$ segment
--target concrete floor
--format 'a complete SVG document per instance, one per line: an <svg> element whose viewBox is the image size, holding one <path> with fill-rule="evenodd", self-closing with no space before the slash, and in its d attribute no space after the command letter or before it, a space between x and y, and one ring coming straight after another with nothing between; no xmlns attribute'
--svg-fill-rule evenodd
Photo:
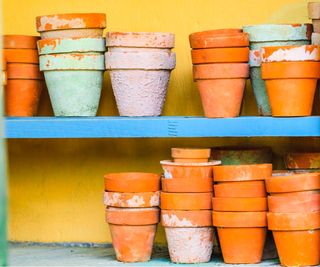
<svg viewBox="0 0 320 267"><path fill-rule="evenodd" d="M178 266L175 264L171 263L167 251L156 247L152 260L146 263L140 263L126 264L116 261L114 253L111 245L95 247L83 247L75 246L77 247L57 245L10 244L9 251L9 266L90 266L102 266L106 267L119 266ZM221 258L213 258L211 262L204 264L199 264L195 265L189 264L183 264L180 266L223 266L221 265L230 266L242 266L240 265L225 265ZM279 266L278 261L265 261L258 265L242 265L247 267L252 266Z"/></svg>

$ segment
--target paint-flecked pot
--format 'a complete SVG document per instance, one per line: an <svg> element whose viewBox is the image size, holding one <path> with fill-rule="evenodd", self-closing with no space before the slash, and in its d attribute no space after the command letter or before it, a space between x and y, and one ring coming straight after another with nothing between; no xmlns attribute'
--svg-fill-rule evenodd
<svg viewBox="0 0 320 267"><path fill-rule="evenodd" d="M72 53L68 54L60 54L40 55L40 70L43 71L48 89L55 116L95 116L98 110L99 104L103 81L104 65L104 58L103 54L91 53Z"/></svg>
<svg viewBox="0 0 320 267"><path fill-rule="evenodd" d="M144 262L150 260L154 241L158 222L159 222L159 209L155 208L108 208L106 211L106 220L109 224L113 244L116 254L117 260L123 262Z"/></svg>
<svg viewBox="0 0 320 267"><path fill-rule="evenodd" d="M106 26L106 15L101 13L75 13L73 14L58 14L54 15L38 16L36 19L36 24L37 30L40 34L42 39L51 38L64 38L83 37L81 38L90 37L102 37L103 30Z"/></svg>
<svg viewBox="0 0 320 267"><path fill-rule="evenodd" d="M37 36L17 35L4 35L3 38L3 48L6 49L37 49L37 41L41 38Z"/></svg>
<svg viewBox="0 0 320 267"><path fill-rule="evenodd" d="M173 193L161 192L160 198L161 208L161 209L170 210L208 210L212 209L212 196L213 196L212 192L198 193Z"/></svg>
<svg viewBox="0 0 320 267"><path fill-rule="evenodd" d="M164 192L181 193L195 193L208 192L212 192L213 190L213 181L212 177L206 177L202 178L200 177L196 177L196 179L188 179L172 178L174 179L168 178L163 178L161 179L162 183L162 191Z"/></svg>
<svg viewBox="0 0 320 267"><path fill-rule="evenodd" d="M106 52L106 69L110 70L110 74L112 86L120 116L157 116L161 115L166 96L171 70L175 68L176 62L176 57L175 53L159 52Z"/></svg>
<svg viewBox="0 0 320 267"><path fill-rule="evenodd" d="M287 168L295 170L296 169L320 169L320 153L306 153L300 152L302 153L288 153L285 157L285 163Z"/></svg>
<svg viewBox="0 0 320 267"><path fill-rule="evenodd" d="M208 162L211 153L211 149L209 148L171 148L171 155L174 160L174 162Z"/></svg>
<svg viewBox="0 0 320 267"><path fill-rule="evenodd" d="M238 181L236 182L218 182L220 183L214 185L214 189L215 197L222 198L257 198L266 197L267 195L264 181Z"/></svg>

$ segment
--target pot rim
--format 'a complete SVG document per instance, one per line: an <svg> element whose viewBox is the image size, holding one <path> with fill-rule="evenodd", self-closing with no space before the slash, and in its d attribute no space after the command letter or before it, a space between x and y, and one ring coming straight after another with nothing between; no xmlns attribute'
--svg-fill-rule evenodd
<svg viewBox="0 0 320 267"><path fill-rule="evenodd" d="M7 34L2 36L3 40L3 44L2 48L4 49L8 48L9 49L37 49L36 41L40 40L40 36L23 35Z"/></svg>
<svg viewBox="0 0 320 267"><path fill-rule="evenodd" d="M212 212L213 220L213 225L217 227L236 228L250 228L267 227L267 213L266 211L246 212L230 212L218 211L214 211Z"/></svg>
<svg viewBox="0 0 320 267"><path fill-rule="evenodd" d="M213 197L212 199L213 211L237 212L263 211L267 211L268 209L267 197Z"/></svg>
<svg viewBox="0 0 320 267"><path fill-rule="evenodd" d="M161 223L163 227L178 228L212 227L212 214L211 210L161 210ZM164 215L167 215L171 217L171 218L164 219Z"/></svg>
<svg viewBox="0 0 320 267"><path fill-rule="evenodd" d="M172 166L189 167L196 167L215 166L221 164L221 161L217 160L210 160L209 162L191 163L184 163L174 162L171 160L163 160L159 162L161 163L159 164L166 166Z"/></svg>

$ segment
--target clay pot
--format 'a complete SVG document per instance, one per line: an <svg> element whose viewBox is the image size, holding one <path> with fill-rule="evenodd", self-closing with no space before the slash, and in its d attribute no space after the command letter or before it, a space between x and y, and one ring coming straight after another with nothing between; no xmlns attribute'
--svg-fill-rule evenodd
<svg viewBox="0 0 320 267"><path fill-rule="evenodd" d="M285 157L285 163L287 168L290 169L320 169L320 153L288 153Z"/></svg>
<svg viewBox="0 0 320 267"><path fill-rule="evenodd" d="M320 71L320 62L310 62L305 61L301 62L282 62L262 63L261 71L262 77L265 81L273 116L310 116L312 111L313 102L318 79Z"/></svg>
<svg viewBox="0 0 320 267"><path fill-rule="evenodd" d="M173 162L170 160L162 160L164 161L160 161L160 163L164 172L164 178L182 178L186 179L203 178L213 177L212 167L221 164L221 162L219 161L213 161L198 163L185 163Z"/></svg>
<svg viewBox="0 0 320 267"><path fill-rule="evenodd" d="M39 58L37 50L33 49L3 49L3 56L8 63L23 63L38 64L39 62Z"/></svg>
<svg viewBox="0 0 320 267"><path fill-rule="evenodd" d="M171 155L173 158L175 163L176 162L208 162L211 152L210 148L171 148Z"/></svg>
<svg viewBox="0 0 320 267"><path fill-rule="evenodd" d="M35 64L21 63L8 63L7 65L8 79L18 79L31 80L29 79L36 80L41 80L43 79L43 75L41 73L39 69L39 66Z"/></svg>
<svg viewBox="0 0 320 267"><path fill-rule="evenodd" d="M40 16L36 17L36 24L37 30L40 34L42 39L51 38L68 38L79 37L83 38L90 37L102 37L103 30L106 26L106 15L101 13L75 13L73 14L58 14L54 15Z"/></svg>
<svg viewBox="0 0 320 267"><path fill-rule="evenodd" d="M161 208L161 209L170 210L208 210L212 209L212 198L213 194L211 192L201 193L173 193L161 192L160 198Z"/></svg>
<svg viewBox="0 0 320 267"><path fill-rule="evenodd" d="M266 228L267 224L266 212L221 212L213 211L213 225L217 227L219 239L223 257L225 263L240 264L259 263L261 260L267 232Z"/></svg>
<svg viewBox="0 0 320 267"><path fill-rule="evenodd" d="M128 172L123 172L121 173L112 173L104 175L105 187L105 191L120 192L130 193L134 192L154 192L160 190L160 175L152 173Z"/></svg>
<svg viewBox="0 0 320 267"><path fill-rule="evenodd" d="M245 197L241 198L237 198L231 197L232 198L224 197L214 197L212 200L212 206L214 211L222 211L233 212L235 211L240 212L261 211L266 211L268 210L267 199L266 197L256 198L253 197L249 198Z"/></svg>
<svg viewBox="0 0 320 267"><path fill-rule="evenodd" d="M264 180L272 176L272 164L254 164L250 165L240 165L218 166L213 166L214 180L216 182L224 182L247 181L251 181Z"/></svg>
<svg viewBox="0 0 320 267"><path fill-rule="evenodd" d="M159 209L155 208L135 208L131 209L119 208L108 208L106 211L106 220L109 224L113 245L116 255L118 261L127 262L144 262L150 260L155 236L157 225L159 221Z"/></svg>
<svg viewBox="0 0 320 267"><path fill-rule="evenodd" d="M161 222L165 229L169 252L171 261L175 263L202 263L210 261L213 248L214 234L212 224L211 211L207 210L195 210L191 211L171 210L161 210Z"/></svg>
<svg viewBox="0 0 320 267"><path fill-rule="evenodd" d="M308 5L308 14L310 19L312 19L313 29L314 32L316 33L320 33L320 6L318 2L309 2Z"/></svg>
<svg viewBox="0 0 320 267"><path fill-rule="evenodd" d="M195 179L186 179L176 178L172 179L168 178L163 178L161 179L162 183L162 191L164 192L179 193L195 193L208 192L212 192L213 190L213 181L212 177L205 177L203 178L195 177Z"/></svg>
<svg viewBox="0 0 320 267"><path fill-rule="evenodd" d="M218 64L206 64L194 65L193 70L193 74L197 84L200 94L204 111L206 117L212 118L223 117L234 117L239 116L244 92L246 79L249 75L249 65L245 63L222 63ZM220 89L224 87L224 91Z"/></svg>
<svg viewBox="0 0 320 267"><path fill-rule="evenodd" d="M265 181L243 181L241 182L218 182L220 183L214 185L214 189L215 197L220 198L263 198L267 196L265 185Z"/></svg>
<svg viewBox="0 0 320 267"><path fill-rule="evenodd" d="M212 150L212 155L211 155L214 160L220 160L222 163L222 165L240 165L255 164L272 163L272 152L271 148L267 147L258 147L254 148L246 147L231 147L225 146L227 147L213 147Z"/></svg>
<svg viewBox="0 0 320 267"><path fill-rule="evenodd" d="M37 49L37 41L41 38L37 36L15 35L3 35L3 47L1 48L8 49Z"/></svg>
<svg viewBox="0 0 320 267"><path fill-rule="evenodd" d="M105 192L104 195L104 204L107 206L115 207L128 208L137 208L156 207L160 205L160 191L155 191L157 192L146 192L132 193L110 192Z"/></svg>
<svg viewBox="0 0 320 267"><path fill-rule="evenodd" d="M282 266L307 266L318 265L320 262L320 248L319 250L320 242L320 212L314 212L308 213L302 212L304 213L268 213L268 226L270 230L272 230L280 260Z"/></svg>

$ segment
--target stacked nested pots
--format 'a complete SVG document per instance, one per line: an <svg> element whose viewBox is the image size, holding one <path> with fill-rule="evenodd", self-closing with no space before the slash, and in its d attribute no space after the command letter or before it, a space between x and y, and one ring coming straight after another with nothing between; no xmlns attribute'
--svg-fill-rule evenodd
<svg viewBox="0 0 320 267"><path fill-rule="evenodd" d="M169 160L161 161L162 166L164 173L162 180L161 205L161 221L165 231L171 261L175 263L201 263L210 261L211 255L213 251L214 237L214 232L211 215L212 205L211 201L213 194L213 189L212 166L219 164L221 162L213 161L208 161L210 154L210 149L194 149L172 148L172 153L173 161Z"/></svg>
<svg viewBox="0 0 320 267"><path fill-rule="evenodd" d="M109 225L113 244L117 259L122 262L144 262L150 260L152 252L157 226L160 220L159 215L160 211L158 207L160 200L160 175L151 173L114 173L105 175L105 191L104 202L106 206L106 221Z"/></svg>
<svg viewBox="0 0 320 267"><path fill-rule="evenodd" d="M305 45L301 46L289 46L267 47L260 48L262 62L261 69L261 74L262 78L265 82L271 108L272 116L310 116L312 113L314 98L318 79L320 76L320 54L319 47L314 45Z"/></svg>
<svg viewBox="0 0 320 267"><path fill-rule="evenodd" d="M38 41L38 49L40 56L40 69L44 74L55 116L94 116L97 114L103 82L103 77L105 68L104 63L105 41L102 37L103 30L106 26L106 19L105 14L95 13L84 13L82 14L62 14L37 17L37 29L41 36L42 40Z"/></svg>
<svg viewBox="0 0 320 267"><path fill-rule="evenodd" d="M251 165L240 165L218 166L213 167L215 186L214 184L213 213L213 225L217 227L218 235L223 258L225 263L240 264L259 263L262 259L267 232L267 200L264 180L272 175L272 164L253 164Z"/></svg>
<svg viewBox="0 0 320 267"><path fill-rule="evenodd" d="M146 32L109 32L106 36L106 45L108 49L105 61L106 69L109 69L113 91L120 116L160 116L162 112L167 92L170 75L176 64L176 54L170 50L174 48L175 38L174 34L170 33Z"/></svg>
<svg viewBox="0 0 320 267"><path fill-rule="evenodd" d="M318 152L296 152L292 153L287 153L284 158L287 169L292 170L294 170L298 172L303 171L319 171L320 169L320 153Z"/></svg>
<svg viewBox="0 0 320 267"><path fill-rule="evenodd" d="M276 172L273 176L266 179L266 187L269 194L268 199L269 212L268 215L268 228L272 230L280 260L282 266L311 266L320 264L320 196L319 192L320 188L320 173L310 173L296 174L288 172Z"/></svg>
<svg viewBox="0 0 320 267"><path fill-rule="evenodd" d="M249 57L249 43L248 34L243 33L241 29L224 29L222 30L216 30L192 33L189 37L190 45L192 49L193 76L199 90L205 116L210 118L229 117L237 117L240 113L245 88L246 80L249 76L249 67L248 63Z"/></svg>
<svg viewBox="0 0 320 267"><path fill-rule="evenodd" d="M260 50L262 47L296 45L306 45L310 44L312 28L312 24L268 24L264 25L243 26L243 31L248 33L250 38L250 58L249 62L250 66L250 78L258 109L259 115L266 116L271 116L272 114L268 96L265 84L261 77L261 61Z"/></svg>
<svg viewBox="0 0 320 267"><path fill-rule="evenodd" d="M13 35L3 35L3 57L7 64L7 83L5 91L5 114L8 116L34 116L37 114L40 96L43 86L43 77L39 69L39 58L37 49L37 41L40 38L35 36Z"/></svg>

